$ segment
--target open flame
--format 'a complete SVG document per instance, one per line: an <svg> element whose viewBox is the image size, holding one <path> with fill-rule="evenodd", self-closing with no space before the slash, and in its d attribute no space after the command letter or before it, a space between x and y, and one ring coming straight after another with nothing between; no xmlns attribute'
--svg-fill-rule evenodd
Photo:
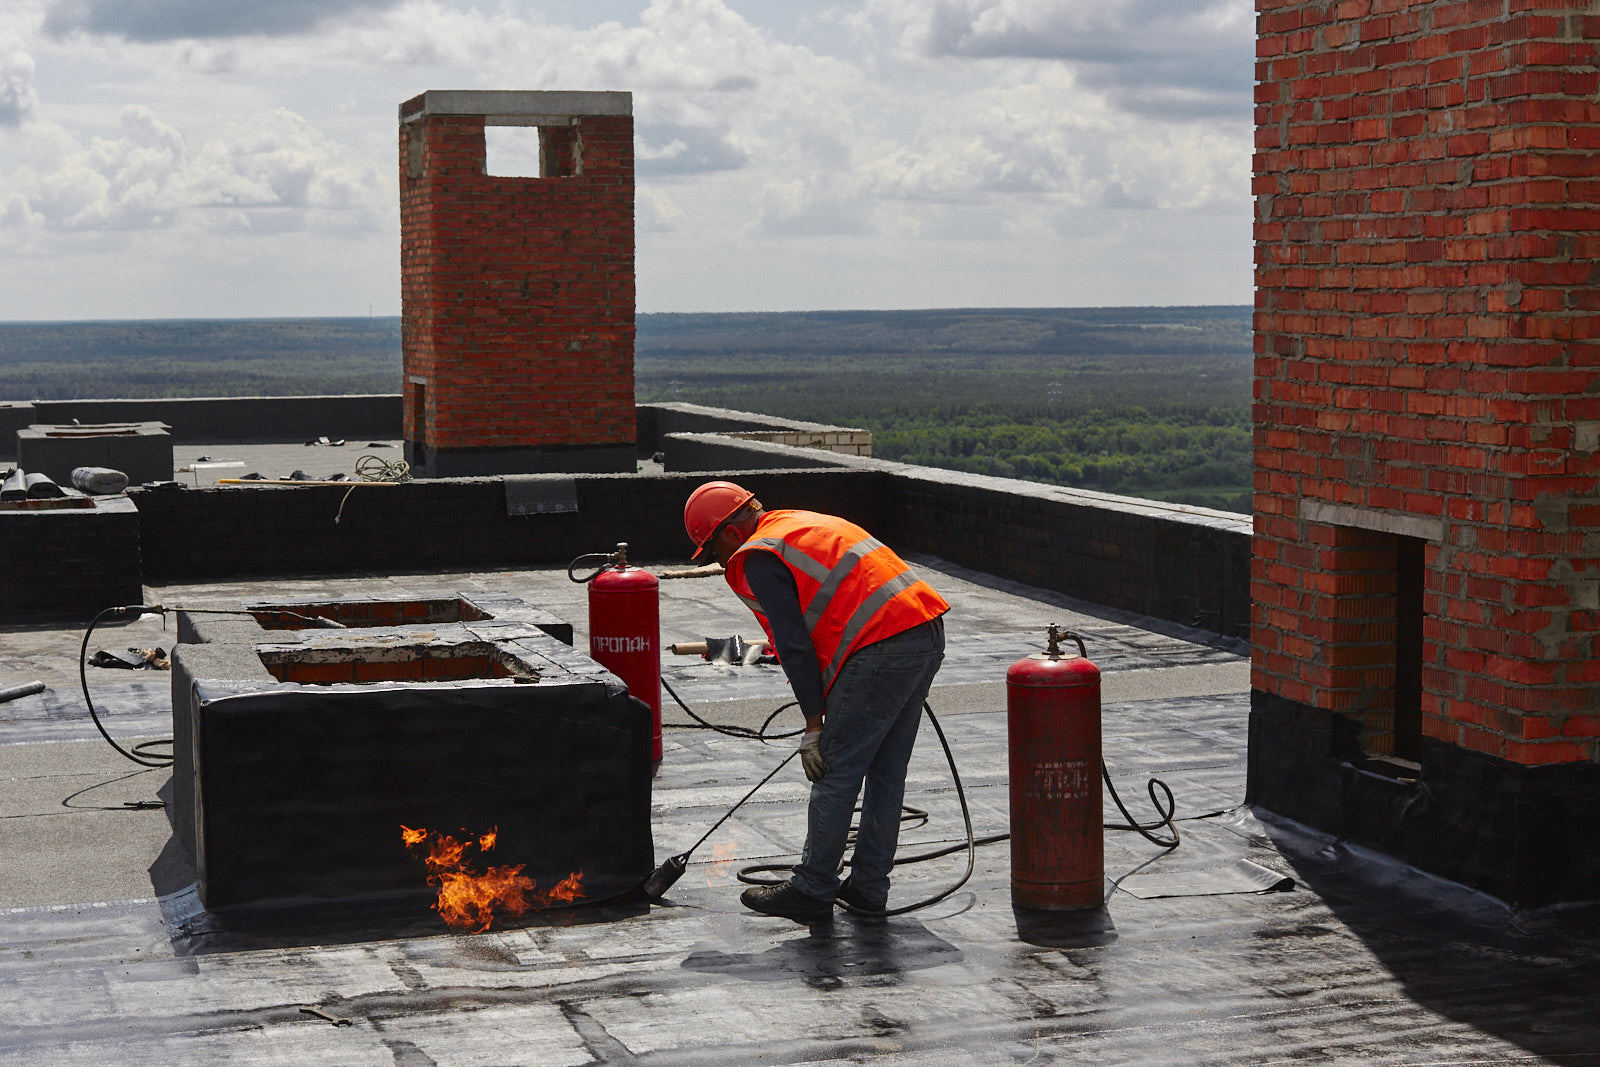
<svg viewBox="0 0 1600 1067"><path fill-rule="evenodd" d="M733 865L738 852L738 845L734 842L716 842L712 847L712 857L713 861L706 870L706 883L708 887L715 888L719 880L725 876Z"/></svg>
<svg viewBox="0 0 1600 1067"><path fill-rule="evenodd" d="M402 841L407 850L428 847L423 859L428 872L428 884L438 887L438 898L433 907L450 927L478 932L488 931L497 914L516 918L529 910L582 899L581 871L570 874L549 891L540 891L535 881L523 874L525 865L489 866L478 874L468 863L467 850L475 845L480 854L492 851L497 841L497 827L474 838L464 831L462 839L420 828L401 826Z"/></svg>

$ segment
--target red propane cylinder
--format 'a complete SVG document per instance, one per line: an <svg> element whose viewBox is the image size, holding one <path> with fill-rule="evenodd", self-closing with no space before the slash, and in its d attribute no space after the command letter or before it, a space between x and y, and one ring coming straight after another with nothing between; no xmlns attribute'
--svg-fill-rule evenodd
<svg viewBox="0 0 1600 1067"><path fill-rule="evenodd" d="M626 563L626 543L618 544L615 560L602 569L588 585L590 657L620 678L627 686L630 694L650 706L653 717L653 759L658 765L662 757L660 648L659 641L659 580L650 572Z"/></svg>
<svg viewBox="0 0 1600 1067"><path fill-rule="evenodd" d="M1016 661L1007 672L1012 898L1016 907L1055 911L1097 908L1104 903L1103 826L1101 776L1101 690L1099 669L1087 658L1082 639L1051 625L1048 651ZM1078 643L1079 655L1062 654L1058 644L1066 636Z"/></svg>

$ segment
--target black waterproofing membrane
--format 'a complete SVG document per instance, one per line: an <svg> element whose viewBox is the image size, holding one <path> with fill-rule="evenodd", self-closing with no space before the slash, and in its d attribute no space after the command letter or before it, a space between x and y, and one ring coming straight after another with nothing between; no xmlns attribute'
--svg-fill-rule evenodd
<svg viewBox="0 0 1600 1067"><path fill-rule="evenodd" d="M191 706L195 785L192 847L201 899L207 908L433 898L420 854L403 846L401 826L471 837L498 828L498 844L483 864L520 864L543 891L579 871L585 900L595 901L627 893L650 873L654 863L650 823L651 727L650 712L613 681L571 678L524 684L281 686L248 690L238 682L195 682Z"/></svg>
<svg viewBox="0 0 1600 1067"><path fill-rule="evenodd" d="M553 478L549 476L507 476L503 478L508 516L542 514L575 513L579 511L575 478Z"/></svg>

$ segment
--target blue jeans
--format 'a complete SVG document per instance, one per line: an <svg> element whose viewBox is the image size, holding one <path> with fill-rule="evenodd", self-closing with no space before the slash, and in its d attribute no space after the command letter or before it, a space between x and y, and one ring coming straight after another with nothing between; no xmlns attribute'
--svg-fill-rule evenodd
<svg viewBox="0 0 1600 1067"><path fill-rule="evenodd" d="M944 656L943 620L936 619L854 651L846 660L828 693L820 749L830 768L821 780L811 785L807 837L800 863L792 870L791 885L811 896L832 900L839 884L837 872L844 853L855 804L865 782L861 819L851 867L851 884L867 900L881 906L886 899L897 840L907 770L927 693Z"/></svg>

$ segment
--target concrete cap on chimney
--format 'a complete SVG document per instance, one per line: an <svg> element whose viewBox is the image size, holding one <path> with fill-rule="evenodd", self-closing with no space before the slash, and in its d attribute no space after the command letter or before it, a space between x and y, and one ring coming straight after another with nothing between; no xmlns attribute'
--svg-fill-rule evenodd
<svg viewBox="0 0 1600 1067"><path fill-rule="evenodd" d="M399 120L402 125L417 121L431 115L462 115L483 116L487 125L516 126L565 124L573 118L589 116L631 116L631 93L623 91L506 91L484 90L430 90L400 105Z"/></svg>

